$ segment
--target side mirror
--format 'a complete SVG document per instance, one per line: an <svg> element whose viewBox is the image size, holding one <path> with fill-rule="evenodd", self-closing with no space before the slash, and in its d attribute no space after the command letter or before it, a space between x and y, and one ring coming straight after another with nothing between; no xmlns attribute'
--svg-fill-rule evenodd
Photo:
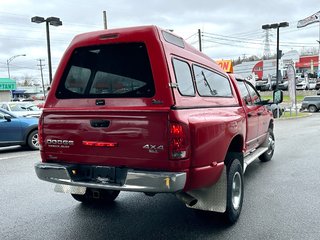
<svg viewBox="0 0 320 240"><path fill-rule="evenodd" d="M277 90L273 91L273 103L278 104L282 102L283 100L283 94L282 90Z"/></svg>
<svg viewBox="0 0 320 240"><path fill-rule="evenodd" d="M11 122L11 116L9 115L4 115L4 119L8 121L9 122Z"/></svg>

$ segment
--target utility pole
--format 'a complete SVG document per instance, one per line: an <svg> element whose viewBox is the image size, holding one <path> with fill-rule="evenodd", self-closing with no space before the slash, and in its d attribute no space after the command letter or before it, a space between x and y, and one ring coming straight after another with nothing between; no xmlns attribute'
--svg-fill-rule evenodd
<svg viewBox="0 0 320 240"><path fill-rule="evenodd" d="M104 25L104 29L107 29L107 20L106 11L103 11L103 15Z"/></svg>
<svg viewBox="0 0 320 240"><path fill-rule="evenodd" d="M202 42L201 35L201 31L202 30L198 29L198 33L199 43L199 51L202 51Z"/></svg>
<svg viewBox="0 0 320 240"><path fill-rule="evenodd" d="M38 59L39 63L40 64L36 65L40 67L41 76L42 84L44 99L46 98L44 83L43 74L43 67L46 66L42 64L42 61L44 61L44 59Z"/></svg>

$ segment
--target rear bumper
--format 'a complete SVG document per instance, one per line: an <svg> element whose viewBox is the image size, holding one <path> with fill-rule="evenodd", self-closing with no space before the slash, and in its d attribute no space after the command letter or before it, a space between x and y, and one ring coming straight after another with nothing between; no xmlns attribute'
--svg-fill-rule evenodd
<svg viewBox="0 0 320 240"><path fill-rule="evenodd" d="M120 179L115 183L111 183L105 178L99 178L92 179L78 177L73 175L72 171L77 170L77 165L67 165L52 163L44 163L40 162L35 164L35 170L39 179L50 182L59 184L92 188L126 191L162 193L174 193L183 190L185 186L187 173L183 172L163 172L145 171L130 169L121 169ZM92 166L93 168L97 166Z"/></svg>

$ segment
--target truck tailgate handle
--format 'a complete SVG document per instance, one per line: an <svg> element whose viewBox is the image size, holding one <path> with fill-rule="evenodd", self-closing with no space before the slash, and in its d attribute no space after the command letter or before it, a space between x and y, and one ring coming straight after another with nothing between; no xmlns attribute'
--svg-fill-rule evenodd
<svg viewBox="0 0 320 240"><path fill-rule="evenodd" d="M90 120L90 123L92 127L102 127L100 128L106 127L104 128L109 127L110 123L110 121L108 120Z"/></svg>

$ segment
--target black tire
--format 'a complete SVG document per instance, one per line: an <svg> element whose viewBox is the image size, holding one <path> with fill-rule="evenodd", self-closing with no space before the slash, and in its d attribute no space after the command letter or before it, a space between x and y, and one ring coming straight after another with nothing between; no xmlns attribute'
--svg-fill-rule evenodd
<svg viewBox="0 0 320 240"><path fill-rule="evenodd" d="M277 118L277 110L273 110L272 112L273 116L273 118Z"/></svg>
<svg viewBox="0 0 320 240"><path fill-rule="evenodd" d="M278 109L274 109L272 112L273 116L273 118L278 118ZM279 119L282 115L283 111L280 107L279 110Z"/></svg>
<svg viewBox="0 0 320 240"><path fill-rule="evenodd" d="M243 176L243 169L240 161L241 157L241 154L235 153L229 153L227 157L227 194L227 205L226 212L224 213L227 223L231 224L235 223L238 219L240 215L242 207L244 191Z"/></svg>
<svg viewBox="0 0 320 240"><path fill-rule="evenodd" d="M311 105L308 107L308 111L313 113L318 111L317 107L315 105Z"/></svg>
<svg viewBox="0 0 320 240"><path fill-rule="evenodd" d="M85 204L97 204L110 203L114 201L117 197L119 195L120 191L116 190L112 190L98 189L87 188L86 191L87 192L83 195L71 194L74 199Z"/></svg>
<svg viewBox="0 0 320 240"><path fill-rule="evenodd" d="M275 148L275 140L273 130L272 128L269 128L268 133L268 135L265 141L266 141L264 145L268 147L268 150L260 156L259 155L259 159L263 162L266 162L271 160L273 156Z"/></svg>
<svg viewBox="0 0 320 240"><path fill-rule="evenodd" d="M31 132L28 136L27 141L27 145L30 149L34 150L38 150L39 149L38 134L38 130L35 130Z"/></svg>

